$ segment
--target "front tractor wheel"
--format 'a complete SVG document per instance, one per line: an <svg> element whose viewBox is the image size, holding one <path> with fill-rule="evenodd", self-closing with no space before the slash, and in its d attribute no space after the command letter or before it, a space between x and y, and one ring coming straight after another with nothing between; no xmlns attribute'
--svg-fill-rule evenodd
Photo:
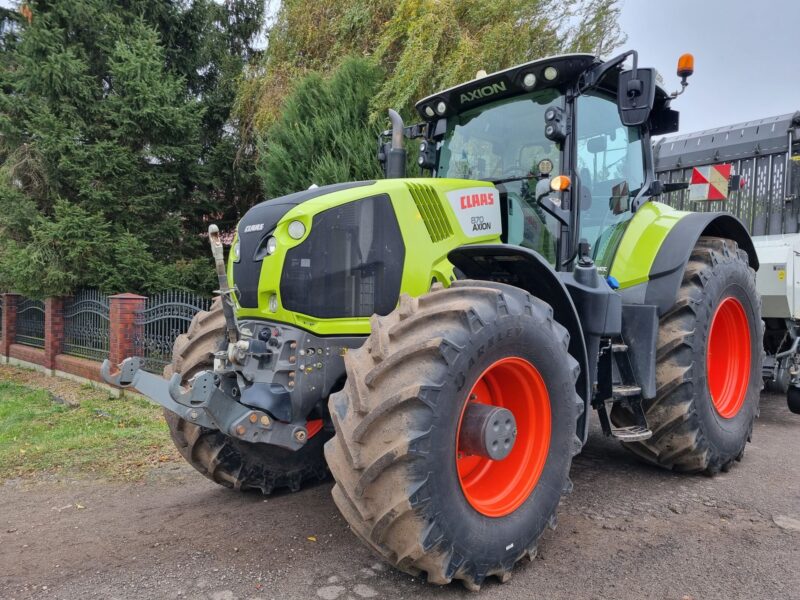
<svg viewBox="0 0 800 600"><path fill-rule="evenodd" d="M535 556L538 541L547 525L555 526L555 514L561 495L572 488L568 476L572 458L581 446L575 430L584 405L575 391L579 365L568 353L569 333L554 320L551 307L516 287L489 282L458 281L449 289L439 288L417 299L404 295L394 313L372 319L372 334L361 348L346 354L347 383L342 391L332 396L329 405L337 435L325 445L325 454L336 482L333 492L335 502L356 534L396 568L441 585L457 578L474 590L491 574L505 581L518 559Z"/></svg>
<svg viewBox="0 0 800 600"><path fill-rule="evenodd" d="M319 427L302 448L296 451L270 445L249 443L227 435L218 430L208 429L187 421L170 411L165 410L164 414L174 443L182 456L198 471L209 479L225 487L243 491L258 490L264 494L285 488L297 492L306 481L320 481L326 479L328 473L323 454L324 443L330 436L326 429ZM184 386L197 372L213 368L213 355L225 342L225 323L221 302L217 299L209 311L200 311L194 317L186 334L179 335L174 345L172 363L165 368L164 375L167 379L174 373L180 373Z"/></svg>
<svg viewBox="0 0 800 600"><path fill-rule="evenodd" d="M647 420L653 435L648 440L623 444L646 462L679 471L715 473L728 470L734 462L740 460L751 435L762 384L761 368L763 327L760 315L760 299L755 287L755 272L749 267L747 254L731 240L703 236L697 243L686 267L676 303L660 320L657 356L657 397L644 404ZM633 419L621 406L616 406L611 419L618 424L626 424Z"/></svg>

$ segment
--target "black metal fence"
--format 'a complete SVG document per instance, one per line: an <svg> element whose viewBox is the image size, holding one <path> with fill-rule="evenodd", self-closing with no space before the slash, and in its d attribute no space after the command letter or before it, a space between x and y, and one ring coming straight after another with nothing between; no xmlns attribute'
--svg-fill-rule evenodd
<svg viewBox="0 0 800 600"><path fill-rule="evenodd" d="M144 358L146 370L159 374L171 360L172 348L177 337L186 332L195 314L202 310L208 310L212 302L211 298L184 291L168 291L146 298L144 310L137 312L132 354ZM72 297L66 299L63 308L63 332L53 332L57 336L61 336L61 352L68 355L98 361L108 358L111 338L110 305L109 297L97 290L81 290ZM19 296L15 306L15 334L12 342L38 348L45 348L45 305L43 301ZM2 333L3 298L0 294L0 333Z"/></svg>
<svg viewBox="0 0 800 600"><path fill-rule="evenodd" d="M73 297L66 300L64 307L64 326L63 353L92 360L101 361L109 356L109 304L108 297L97 290L81 290Z"/></svg>
<svg viewBox="0 0 800 600"><path fill-rule="evenodd" d="M44 348L45 336L45 310L43 301L20 297L19 301L16 308L16 315L15 342L21 344L38 348Z"/></svg>
<svg viewBox="0 0 800 600"><path fill-rule="evenodd" d="M176 338L187 331L193 317L199 311L209 309L212 300L194 293L179 291L169 291L148 298L144 309L139 315L137 321L139 333L134 341L137 355L145 359L145 370L159 374L171 360L172 348Z"/></svg>

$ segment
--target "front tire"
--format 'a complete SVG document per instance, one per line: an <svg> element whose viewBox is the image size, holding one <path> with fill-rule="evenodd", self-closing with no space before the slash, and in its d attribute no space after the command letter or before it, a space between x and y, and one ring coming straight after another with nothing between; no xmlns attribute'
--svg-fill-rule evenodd
<svg viewBox="0 0 800 600"><path fill-rule="evenodd" d="M645 462L679 471L715 473L728 470L734 462L742 459L746 443L750 440L762 385L761 375L763 326L760 315L760 299L755 286L755 271L749 267L747 254L729 239L702 237L697 243L686 266L681 287L675 305L661 317L657 353L657 398L644 402L647 422L654 435L646 441L622 444ZM633 419L622 406L615 406L611 416L615 423L625 425Z"/></svg>
<svg viewBox="0 0 800 600"><path fill-rule="evenodd" d="M437 289L419 299L403 295L397 310L386 316L372 318L372 333L362 348L346 354L347 385L330 399L330 410L337 433L324 450L336 483L332 492L335 502L357 536L395 567L417 576L425 573L429 582L443 584L460 578L470 590L478 588L488 574L506 581L514 564L523 557L533 558L545 526L555 526L555 513L562 494L572 489L568 476L573 455L581 448L575 430L584 405L575 391L579 365L568 353L569 333L554 320L550 306L515 287L488 282L458 281L450 289ZM519 433L509 456L500 462L463 454L459 441L462 416L469 401L506 407L514 413Z"/></svg>

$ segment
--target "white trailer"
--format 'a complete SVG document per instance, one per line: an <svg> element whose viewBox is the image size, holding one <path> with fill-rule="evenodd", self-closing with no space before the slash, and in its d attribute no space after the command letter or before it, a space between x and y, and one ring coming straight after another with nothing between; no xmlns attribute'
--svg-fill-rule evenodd
<svg viewBox="0 0 800 600"><path fill-rule="evenodd" d="M737 216L752 234L760 265L757 275L757 286L762 298L762 315L765 327L764 342L765 356L763 373L765 382L770 388L786 393L791 412L800 413L800 111L794 113L663 139L654 144L654 157L659 178L666 183L689 183L694 168L730 163L732 174L741 179L741 188L731 189L726 200L692 200L687 189L664 194L663 201L682 210L705 211L725 210Z"/></svg>

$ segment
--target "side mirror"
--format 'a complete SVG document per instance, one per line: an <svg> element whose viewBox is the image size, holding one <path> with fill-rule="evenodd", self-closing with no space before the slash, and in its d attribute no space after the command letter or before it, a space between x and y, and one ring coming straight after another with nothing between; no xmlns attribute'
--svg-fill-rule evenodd
<svg viewBox="0 0 800 600"><path fill-rule="evenodd" d="M622 71L619 75L618 90L618 108L621 120L624 125L632 127L640 126L647 121L654 104L656 84L656 77L655 70L651 68L639 68L635 70Z"/></svg>

